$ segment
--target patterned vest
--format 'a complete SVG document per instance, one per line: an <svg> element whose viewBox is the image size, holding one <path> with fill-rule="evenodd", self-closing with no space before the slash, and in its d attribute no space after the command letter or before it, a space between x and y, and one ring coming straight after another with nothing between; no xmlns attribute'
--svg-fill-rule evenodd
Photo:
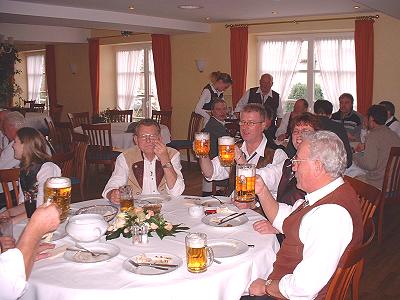
<svg viewBox="0 0 400 300"><path fill-rule="evenodd" d="M218 99L222 99L223 97L223 93L221 93L218 97L218 95L212 88L210 84L208 84L202 89L208 89L211 95L211 97L210 101L204 104L203 107L204 110L211 110L211 107L215 100Z"/></svg>
<svg viewBox="0 0 400 300"><path fill-rule="evenodd" d="M252 87L254 88L250 88L248 103L257 103L261 104L265 107L269 107L272 111L273 112L273 116L272 120L276 120L275 119L277 115L277 111L279 104L279 94L272 90L272 97L269 96L263 104L261 93L257 93L257 91L259 87Z"/></svg>
<svg viewBox="0 0 400 300"><path fill-rule="evenodd" d="M300 199L303 199L306 194L305 192L297 188L297 181L292 170L292 163L290 159L286 159L283 166L282 171L282 175L281 179L279 183L277 195L277 201L281 203L285 203L293 206L296 201Z"/></svg>
<svg viewBox="0 0 400 300"><path fill-rule="evenodd" d="M38 188L37 175L41 168L43 164L43 163L37 164L39 163L33 163L29 168L25 170L21 170L20 175L20 181L21 189L24 195L26 194L24 193L30 193L36 195L37 195L38 191Z"/></svg>

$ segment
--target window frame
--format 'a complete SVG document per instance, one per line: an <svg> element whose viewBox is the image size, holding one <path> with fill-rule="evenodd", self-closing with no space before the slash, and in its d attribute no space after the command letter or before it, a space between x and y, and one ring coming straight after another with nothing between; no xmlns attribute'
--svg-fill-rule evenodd
<svg viewBox="0 0 400 300"><path fill-rule="evenodd" d="M45 50L39 50L35 51L24 51L25 55L26 80L27 94L28 97L29 93L29 87L28 80L29 76L28 67L28 57L33 56L42 55L44 59L43 69L42 76L42 80L41 89L43 85L44 86L44 90L40 89L39 94L39 103L37 104L45 104L45 109L47 110L49 106L48 93L47 83L46 70L46 54ZM40 97L43 93L44 94L44 98ZM26 99L30 101L32 99Z"/></svg>

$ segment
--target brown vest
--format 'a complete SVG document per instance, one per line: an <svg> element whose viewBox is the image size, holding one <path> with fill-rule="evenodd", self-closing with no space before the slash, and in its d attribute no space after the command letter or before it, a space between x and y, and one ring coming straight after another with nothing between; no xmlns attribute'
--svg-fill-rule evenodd
<svg viewBox="0 0 400 300"><path fill-rule="evenodd" d="M138 195L142 194L143 181L144 163L143 155L138 146L134 146L123 153L129 170L128 177L128 183L133 189L135 194ZM156 160L155 169L156 181L158 192L161 194L167 194L166 181L164 175L164 171L161 164L159 160ZM167 147L167 149L170 159L178 152L175 149Z"/></svg>
<svg viewBox="0 0 400 300"><path fill-rule="evenodd" d="M288 274L292 274L297 265L303 260L303 250L304 244L300 241L299 232L300 224L304 215L311 211L315 207L326 204L336 204L345 208L349 213L353 222L353 232L352 239L346 249L350 247L359 245L362 243L363 235L363 228L360 203L356 194L352 187L348 183L344 183L334 191L310 206L303 207L302 205L284 220L283 227L283 231L286 236L281 248L277 254L276 260L274 263L272 272L269 276L269 279L279 280L284 276ZM320 291L316 299L324 299L329 285L329 281ZM338 266L343 262L340 259Z"/></svg>

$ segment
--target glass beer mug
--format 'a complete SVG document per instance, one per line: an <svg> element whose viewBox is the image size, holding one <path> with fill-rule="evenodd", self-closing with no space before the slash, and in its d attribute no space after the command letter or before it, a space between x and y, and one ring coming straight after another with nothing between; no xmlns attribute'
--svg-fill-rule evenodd
<svg viewBox="0 0 400 300"><path fill-rule="evenodd" d="M64 177L51 177L46 180L44 190L44 203L52 203L56 204L61 211L60 218L60 223L64 222L67 218L69 213L71 196L71 179Z"/></svg>
<svg viewBox="0 0 400 300"><path fill-rule="evenodd" d="M228 167L233 165L234 164L235 156L235 140L233 137L227 136L223 136L218 138L218 153L221 165L225 167Z"/></svg>
<svg viewBox="0 0 400 300"><path fill-rule="evenodd" d="M203 233L189 233L185 239L186 248L187 268L189 272L196 273L200 273L206 271L209 266L213 263L214 259L214 254L211 248L207 247L207 235Z"/></svg>
<svg viewBox="0 0 400 300"><path fill-rule="evenodd" d="M125 212L134 207L134 203L133 194L134 194L133 189L130 185L126 185L119 187L120 199L120 208L121 212Z"/></svg>
<svg viewBox="0 0 400 300"><path fill-rule="evenodd" d="M195 134L193 150L194 150L196 157L207 157L209 153L210 149L210 134L207 132L197 132Z"/></svg>
<svg viewBox="0 0 400 300"><path fill-rule="evenodd" d="M255 181L256 169L254 164L242 164L236 166L236 201L241 202L251 202L255 200Z"/></svg>

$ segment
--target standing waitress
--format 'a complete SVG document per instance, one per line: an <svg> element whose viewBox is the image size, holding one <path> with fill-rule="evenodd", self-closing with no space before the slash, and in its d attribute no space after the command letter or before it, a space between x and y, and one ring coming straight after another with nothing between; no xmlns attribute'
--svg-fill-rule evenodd
<svg viewBox="0 0 400 300"><path fill-rule="evenodd" d="M204 124L208 121L210 117L211 106L213 102L217 99L223 99L223 92L232 85L232 80L230 74L218 72L211 73L211 83L207 84L204 88L195 109L196 113L204 117Z"/></svg>

